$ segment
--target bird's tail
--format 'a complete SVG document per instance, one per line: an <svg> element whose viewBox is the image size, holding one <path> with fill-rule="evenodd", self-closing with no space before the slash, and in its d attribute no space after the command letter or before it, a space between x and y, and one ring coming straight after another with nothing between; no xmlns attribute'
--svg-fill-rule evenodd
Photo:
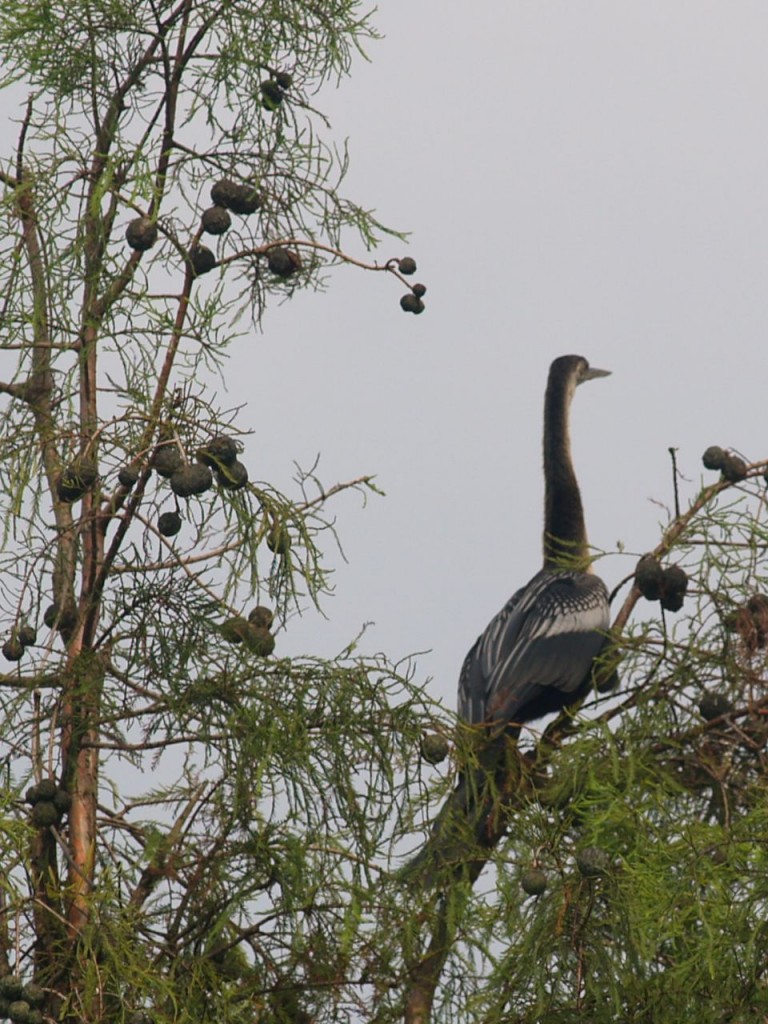
<svg viewBox="0 0 768 1024"><path fill-rule="evenodd" d="M399 879L430 887L438 884L441 878L448 880L474 871L478 864L482 865L504 832L504 801L519 777L519 755L515 746L502 736L488 745L479 755L477 765L462 772L456 787L443 804L434 822L431 834L422 848L396 873Z"/></svg>

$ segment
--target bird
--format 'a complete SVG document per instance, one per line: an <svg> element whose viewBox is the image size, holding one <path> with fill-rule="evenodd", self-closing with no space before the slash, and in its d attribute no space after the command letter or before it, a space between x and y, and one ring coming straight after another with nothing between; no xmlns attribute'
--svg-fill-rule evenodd
<svg viewBox="0 0 768 1024"><path fill-rule="evenodd" d="M579 384L609 375L610 371L593 368L584 356L566 355L555 359L550 366L544 404L543 462L545 485L543 548L543 566L494 616L466 655L460 673L458 691L458 717L463 724L472 728L479 739L476 766L461 771L458 785L438 815L429 841L407 866L416 868L436 857L449 862L458 859L462 843L457 837L471 835L480 846L492 843L493 792L503 787L508 741L516 742L524 724L577 703L590 689L594 664L606 645L609 622L608 588L592 569L581 496L572 461L569 426L571 402Z"/></svg>
<svg viewBox="0 0 768 1024"><path fill-rule="evenodd" d="M591 571L590 555L580 491L572 462L569 425L570 407L577 387L586 381L609 375L609 371L592 368L583 356L568 355L556 358L550 367L544 405L544 460L545 504L542 569L524 586L519 589L485 628L465 658L460 675L458 709L460 719L469 725L482 725L493 739L502 732L516 736L522 725L580 699L588 685L591 665L603 646L609 619L608 594L604 582Z"/></svg>

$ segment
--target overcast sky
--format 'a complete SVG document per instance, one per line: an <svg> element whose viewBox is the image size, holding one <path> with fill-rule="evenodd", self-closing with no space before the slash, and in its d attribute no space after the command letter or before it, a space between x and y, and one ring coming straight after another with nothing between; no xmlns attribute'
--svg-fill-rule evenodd
<svg viewBox="0 0 768 1024"><path fill-rule="evenodd" d="M395 659L419 651L416 674L452 707L461 659L489 618L540 566L542 399L548 365L559 354L577 352L614 374L579 390L574 409L574 453L593 544L640 553L654 545L672 493L668 448L675 445L691 496L701 480L700 454L709 444L733 445L751 459L767 457L766 400L768 6L761 2L689 0L496 0L385 0L375 22L386 38L369 46L370 64L359 59L350 79L318 96L317 106L331 115L338 140L349 137L353 164L345 192L393 226L413 232L408 247L385 243L377 258L411 254L419 263L416 278L427 285L427 311L417 318L399 311L400 286L382 276L340 269L325 296L308 293L267 311L262 334L237 343L226 406L248 401L240 423L259 430L258 452L248 449L251 475L293 492L294 460L308 468L320 453L319 474L326 484L372 472L388 497L368 502L345 495L333 505L349 564L338 561L337 592L322 617L311 611L287 622L277 654L336 653L370 620L365 646ZM632 569L633 557L600 563L609 588Z"/></svg>
<svg viewBox="0 0 768 1024"><path fill-rule="evenodd" d="M372 472L388 495L362 509L353 497L338 502L338 524L350 564L339 568L326 622L311 613L289 623L280 650L334 652L370 619L367 646L395 657L419 650L418 672L452 707L461 659L487 620L540 565L542 399L548 365L555 356L576 351L614 375L579 389L573 410L574 457L585 500L590 539L599 548L642 552L654 545L672 493L668 446L675 446L690 497L701 481L700 453L710 444L733 445L751 459L768 457L766 421L767 218L768 7L762 2L574 0L468 4L444 0L386 0L376 22L387 38L370 47L371 64L359 61L350 81L319 99L353 152L347 191L387 222L413 232L408 248L428 289L423 316L404 315L397 307L401 289L376 275L339 271L327 296L303 296L266 314L263 337L241 347L243 360L259 349L258 373L248 393L254 425L267 419L276 429L258 474L287 485L293 458L308 466L319 451L325 482ZM600 568L610 588L634 565L627 558L607 560ZM381 258L407 251L385 244Z"/></svg>

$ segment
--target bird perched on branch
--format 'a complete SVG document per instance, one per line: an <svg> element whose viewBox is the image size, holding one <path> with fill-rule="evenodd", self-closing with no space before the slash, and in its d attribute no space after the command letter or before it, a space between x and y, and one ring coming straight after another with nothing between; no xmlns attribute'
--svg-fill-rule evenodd
<svg viewBox="0 0 768 1024"><path fill-rule="evenodd" d="M608 375L608 371L591 368L585 357L570 355L557 358L550 367L544 408L544 453L545 503L543 550L543 568L509 600L481 634L465 658L459 679L459 718L477 730L478 747L477 766L463 772L457 788L441 810L426 846L405 868L406 874L432 860L451 863L459 860L467 839L488 847L500 837L493 822L493 792L503 789L504 756L509 738L517 739L523 724L578 702L591 687L593 663L605 645L609 619L608 593L603 582L592 573L581 497L571 458L569 420L571 402L578 384Z"/></svg>

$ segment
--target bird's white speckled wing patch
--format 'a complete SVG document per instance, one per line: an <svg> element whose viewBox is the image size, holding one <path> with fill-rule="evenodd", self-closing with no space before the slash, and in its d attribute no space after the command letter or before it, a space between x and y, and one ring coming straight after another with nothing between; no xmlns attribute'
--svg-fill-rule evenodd
<svg viewBox="0 0 768 1024"><path fill-rule="evenodd" d="M539 573L511 599L487 627L465 659L459 686L459 712L470 723L493 722L501 726L531 720L553 707L567 703L568 696L579 689L604 643L609 621L607 594L604 584L594 575L572 571L554 572L547 569Z"/></svg>

